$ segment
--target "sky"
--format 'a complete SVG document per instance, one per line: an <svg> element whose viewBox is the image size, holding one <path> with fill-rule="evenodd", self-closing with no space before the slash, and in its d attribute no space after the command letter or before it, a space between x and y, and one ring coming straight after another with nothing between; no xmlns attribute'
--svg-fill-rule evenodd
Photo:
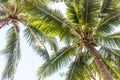
<svg viewBox="0 0 120 80"><path fill-rule="evenodd" d="M20 36L21 42L20 40L21 46L21 59L18 65L17 71L15 76L15 80L37 80L36 72L40 66L43 62L42 63L42 58L41 58L36 54L32 48L32 47L29 46L27 42L24 38L23 36L23 32L24 28L21 28ZM8 30L9 26L5 26L5 28L0 29L0 51L5 47L6 43L6 31ZM0 53L0 80L1 80L1 75L3 70L6 63L6 57ZM58 4L54 4L51 6L54 10L54 8L60 9L63 14L65 14L66 9L64 3L58 3L60 4L56 3ZM58 80L65 80L63 76L62 78L60 75L61 72L57 73L55 73L55 74L51 76L44 80L55 80L53 79ZM24 27L23 25L22 27Z"/></svg>

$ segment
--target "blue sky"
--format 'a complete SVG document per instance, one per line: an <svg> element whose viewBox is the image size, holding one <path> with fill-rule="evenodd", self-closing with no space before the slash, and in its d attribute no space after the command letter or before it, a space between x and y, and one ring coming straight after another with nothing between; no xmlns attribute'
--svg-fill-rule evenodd
<svg viewBox="0 0 120 80"><path fill-rule="evenodd" d="M15 76L15 80L37 80L36 73L36 72L38 68L43 62L42 63L42 58L41 58L38 56L36 54L32 48L30 47L29 46L25 39L23 37L23 30L21 27L21 34L20 32L21 37L20 35L21 39L21 52L22 54L21 59L18 66L16 75ZM5 47L6 41L6 30L10 27L8 26L4 26L7 28L4 28L0 29L0 50L1 50ZM0 54L0 80L1 78L1 74L6 62L5 56ZM60 4L56 4L52 5L52 8L56 8L61 10L64 15L66 9L64 4L62 3L58 3ZM62 78L59 74L60 73L55 73L53 76L49 77L46 79L44 80L55 80L53 79L58 80L65 80L63 76Z"/></svg>

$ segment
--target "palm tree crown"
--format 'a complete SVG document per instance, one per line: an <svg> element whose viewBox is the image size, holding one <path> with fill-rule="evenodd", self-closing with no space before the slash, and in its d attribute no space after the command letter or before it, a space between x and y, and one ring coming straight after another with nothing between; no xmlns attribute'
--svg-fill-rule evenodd
<svg viewBox="0 0 120 80"><path fill-rule="evenodd" d="M54 10L50 9L47 5L42 3L42 2L37 0L37 1L32 0L26 2L26 9L32 16L33 22L29 25L31 25L35 28L40 30L38 31L42 31L49 36L54 37L54 36L58 36L66 45L64 48L60 49L53 54L50 58L49 60L48 60L39 68L38 73L39 80L43 79L57 71L59 69L68 64L70 65L66 75L66 80L89 80L93 77L93 80L98 73L100 80L102 75L104 80L109 80L116 79L116 80L120 78L120 70L119 72L120 66L119 62L120 56L119 50L120 46L120 43L119 32L115 32L115 28L120 24L120 4L119 6L120 1L118 0L68 0L64 0L65 3L67 7L67 18L64 17L58 10ZM100 49L96 49L97 46ZM107 70L107 68L109 70L109 74Z"/></svg>

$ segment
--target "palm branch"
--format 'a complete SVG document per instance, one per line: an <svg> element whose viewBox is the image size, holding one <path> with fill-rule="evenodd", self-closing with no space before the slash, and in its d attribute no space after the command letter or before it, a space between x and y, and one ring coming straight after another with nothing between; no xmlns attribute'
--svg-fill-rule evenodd
<svg viewBox="0 0 120 80"><path fill-rule="evenodd" d="M5 68L3 72L2 79L3 80L7 78L10 80L13 80L14 79L14 75L16 71L17 67L19 61L21 56L20 51L20 43L19 34L15 28L16 27L13 27L9 29L8 32L9 35L7 37L8 39L7 44L4 50L3 51L3 52L6 56L8 60L7 61L7 66L6 64Z"/></svg>
<svg viewBox="0 0 120 80"><path fill-rule="evenodd" d="M38 77L39 75L39 80L42 79L43 79L48 76L52 74L54 72L55 72L63 66L67 65L69 62L69 61L73 60L70 58L73 57L75 54L75 49L74 45L72 46L64 47L64 48L55 53L54 54L51 58L51 59L45 62L39 69L37 73Z"/></svg>

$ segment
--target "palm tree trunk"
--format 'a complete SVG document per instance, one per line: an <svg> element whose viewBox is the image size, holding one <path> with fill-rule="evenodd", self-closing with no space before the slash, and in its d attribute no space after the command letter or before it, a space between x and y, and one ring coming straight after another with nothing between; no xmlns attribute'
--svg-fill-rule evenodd
<svg viewBox="0 0 120 80"><path fill-rule="evenodd" d="M94 47L94 46L88 43L85 44L86 48L90 51L90 53L94 59L97 66L100 72L100 73L102 76L104 80L112 80L112 78L108 71L108 70L105 65L104 62L103 62L101 57L98 53L98 52Z"/></svg>

